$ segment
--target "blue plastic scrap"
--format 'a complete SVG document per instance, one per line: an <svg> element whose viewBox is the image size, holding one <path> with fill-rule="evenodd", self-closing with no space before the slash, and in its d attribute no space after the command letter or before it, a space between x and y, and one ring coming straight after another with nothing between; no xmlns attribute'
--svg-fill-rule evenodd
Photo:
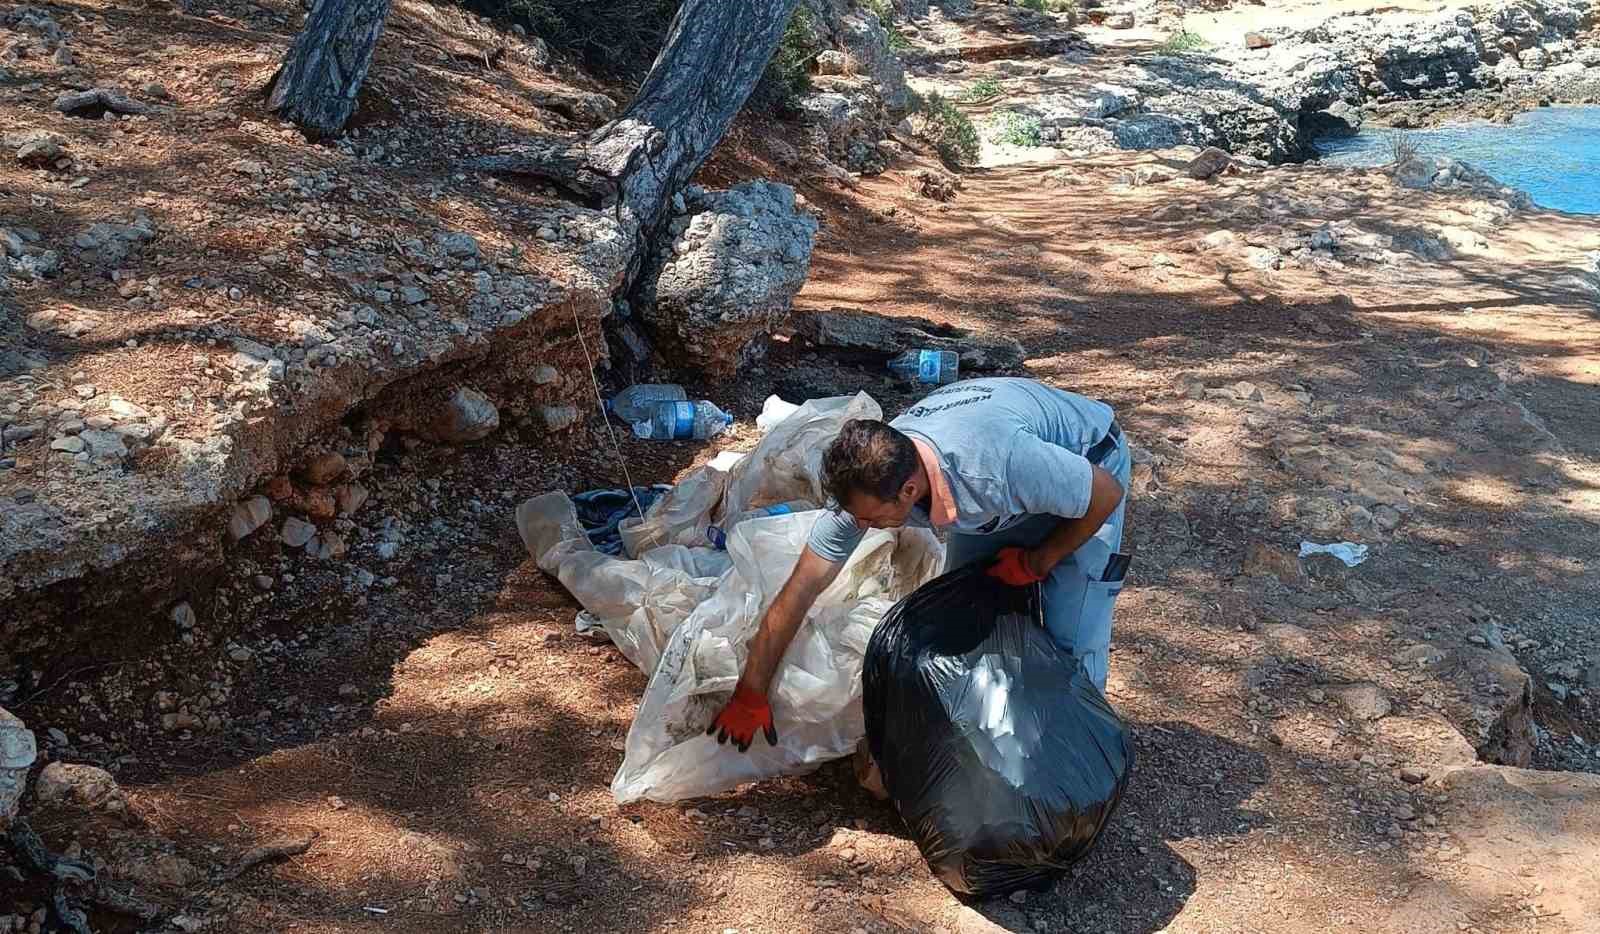
<svg viewBox="0 0 1600 934"><path fill-rule="evenodd" d="M640 515L639 509L648 510L655 500L672 489L671 485L658 484L649 487L641 486L633 487L632 496L626 488L592 490L574 495L572 499L579 520L596 550L609 555L623 554L623 544L619 528L621 522L627 518Z"/></svg>

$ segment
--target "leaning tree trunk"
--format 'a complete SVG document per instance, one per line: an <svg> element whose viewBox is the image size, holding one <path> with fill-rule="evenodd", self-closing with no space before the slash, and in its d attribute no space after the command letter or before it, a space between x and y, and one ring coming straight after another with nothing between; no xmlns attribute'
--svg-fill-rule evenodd
<svg viewBox="0 0 1600 934"><path fill-rule="evenodd" d="M356 109L356 97L369 68L390 7L390 0L316 0L302 29L270 85L269 108L308 131L322 135L338 134Z"/></svg>
<svg viewBox="0 0 1600 934"><path fill-rule="evenodd" d="M610 207L638 233L642 249L665 216L669 199L696 171L731 124L760 79L781 38L797 0L684 0L670 27L665 44L632 102L620 116L580 141L536 140L518 154L477 158L471 166L484 170L531 174L550 180L601 206Z"/></svg>

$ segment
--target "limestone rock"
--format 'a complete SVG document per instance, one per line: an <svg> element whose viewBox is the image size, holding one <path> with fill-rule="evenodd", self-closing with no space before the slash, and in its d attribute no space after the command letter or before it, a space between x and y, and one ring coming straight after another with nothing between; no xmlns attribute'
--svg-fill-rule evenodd
<svg viewBox="0 0 1600 934"><path fill-rule="evenodd" d="M823 75L844 75L848 69L848 58L844 53L834 50L827 50L818 54L816 58L817 72Z"/></svg>
<svg viewBox="0 0 1600 934"><path fill-rule="evenodd" d="M45 805L74 807L88 810L107 809L119 807L123 796L114 778L103 769L90 765L52 762L43 769L35 783L35 793L40 803Z"/></svg>
<svg viewBox="0 0 1600 934"><path fill-rule="evenodd" d="M798 208L791 187L766 181L751 181L724 191L709 191L692 185L685 193L686 212L670 219L666 236L653 248L645 273L642 303L636 313L671 362L681 366L701 367L718 374L731 374L740 364L763 355L767 336L787 320L794 296L804 282L818 225L814 217Z"/></svg>
<svg viewBox="0 0 1600 934"><path fill-rule="evenodd" d="M1359 720L1374 721L1379 720L1388 715L1392 708L1389 700L1377 685L1369 683L1361 683L1337 689L1334 693L1351 715Z"/></svg>
<svg viewBox="0 0 1600 934"><path fill-rule="evenodd" d="M470 387L463 386L457 388L423 429L424 435L437 442L457 444L480 440L499 428L500 421L498 408L486 395Z"/></svg>
<svg viewBox="0 0 1600 934"><path fill-rule="evenodd" d="M297 517L290 517L286 518L280 530L280 541L287 546L294 548L303 547L315 537L317 533L316 526Z"/></svg>
<svg viewBox="0 0 1600 934"><path fill-rule="evenodd" d="M4 708L0 708L0 832L4 831L15 816L24 791L29 770L36 760L37 748L34 734L26 728L23 722Z"/></svg>
<svg viewBox="0 0 1600 934"><path fill-rule="evenodd" d="M335 492L336 499L339 515L348 517L356 513L369 498L369 491L362 485L358 483L347 483L339 486Z"/></svg>
<svg viewBox="0 0 1600 934"><path fill-rule="evenodd" d="M870 351L887 356L909 349L952 350L960 354L960 368L964 371L987 371L1020 367L1027 354L1020 342L1010 337L970 331L911 316L890 317L846 308L835 309L807 314L797 323L797 334L815 345L845 350Z"/></svg>
<svg viewBox="0 0 1600 934"><path fill-rule="evenodd" d="M1263 49L1271 47L1274 44L1272 39L1258 32L1247 32L1244 36L1244 43L1247 48L1252 49Z"/></svg>

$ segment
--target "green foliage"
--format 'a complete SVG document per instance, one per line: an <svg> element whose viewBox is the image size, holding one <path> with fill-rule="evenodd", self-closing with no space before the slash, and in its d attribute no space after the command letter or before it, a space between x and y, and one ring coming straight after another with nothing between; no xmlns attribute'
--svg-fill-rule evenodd
<svg viewBox="0 0 1600 934"><path fill-rule="evenodd" d="M895 11L891 0L862 0L861 6L875 15L885 30L892 32L895 18Z"/></svg>
<svg viewBox="0 0 1600 934"><path fill-rule="evenodd" d="M910 42L895 26L896 13L891 0L861 0L860 6L875 16L887 34L888 47L896 51L901 51L910 47Z"/></svg>
<svg viewBox="0 0 1600 934"><path fill-rule="evenodd" d="M667 30L682 0L619 0L599 4L593 0L461 0L463 5L477 12L494 17L508 17L548 43L553 50L573 55L595 70L616 75L635 75L647 70L664 43Z"/></svg>
<svg viewBox="0 0 1600 934"><path fill-rule="evenodd" d="M797 5L791 15L779 44L749 102L758 109L779 112L792 110L795 100L810 88L809 62L814 55L815 24L812 15L804 5Z"/></svg>
<svg viewBox="0 0 1600 934"><path fill-rule="evenodd" d="M1023 8L1042 13L1075 13L1078 7L1077 0L1017 0L1017 5Z"/></svg>
<svg viewBox="0 0 1600 934"><path fill-rule="evenodd" d="M991 139L1000 143L1018 146L1038 146L1042 144L1041 123L1037 117L1015 112L1007 112L1000 115L995 124Z"/></svg>
<svg viewBox="0 0 1600 934"><path fill-rule="evenodd" d="M1167 37L1162 43L1157 46L1158 51L1171 54L1205 50L1211 48L1211 44L1198 34L1181 29Z"/></svg>
<svg viewBox="0 0 1600 934"><path fill-rule="evenodd" d="M963 99L969 102L982 102L1000 96L1005 91L1002 85L996 78L989 76L984 76L971 83L963 92Z"/></svg>
<svg viewBox="0 0 1600 934"><path fill-rule="evenodd" d="M954 104L935 92L931 92L922 98L920 110L924 117L923 136L931 141L942 158L948 163L955 166L976 164L979 155L980 141L976 129L969 118Z"/></svg>

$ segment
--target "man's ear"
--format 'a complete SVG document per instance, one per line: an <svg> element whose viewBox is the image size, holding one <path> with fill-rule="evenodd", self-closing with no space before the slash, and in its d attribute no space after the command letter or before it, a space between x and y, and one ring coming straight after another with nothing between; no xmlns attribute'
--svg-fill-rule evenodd
<svg viewBox="0 0 1600 934"><path fill-rule="evenodd" d="M917 488L913 477L904 483L898 493L898 499L903 503L914 502L917 498Z"/></svg>

